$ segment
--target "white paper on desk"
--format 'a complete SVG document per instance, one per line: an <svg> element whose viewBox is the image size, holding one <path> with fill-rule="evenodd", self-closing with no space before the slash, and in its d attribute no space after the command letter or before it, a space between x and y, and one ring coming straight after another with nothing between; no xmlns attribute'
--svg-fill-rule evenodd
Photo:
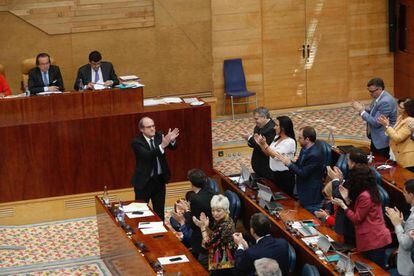
<svg viewBox="0 0 414 276"><path fill-rule="evenodd" d="M127 217L132 219L133 218L140 218L145 217L154 216L154 215L151 210L146 210L148 211L143 211L142 210L143 214L134 214L130 212L126 213Z"/></svg>
<svg viewBox="0 0 414 276"><path fill-rule="evenodd" d="M187 255L178 255L174 256L164 257L158 258L158 261L162 264L160 265L174 264L178 263L189 262L189 259L185 256ZM174 261L170 261L171 259L175 259L173 258L181 258L180 260Z"/></svg>
<svg viewBox="0 0 414 276"><path fill-rule="evenodd" d="M60 94L64 92L60 91L46 91L44 92L40 92L36 94L39 95L45 95L56 94Z"/></svg>
<svg viewBox="0 0 414 276"><path fill-rule="evenodd" d="M163 98L164 102L169 103L180 103L182 102L181 98L177 97L167 97Z"/></svg>
<svg viewBox="0 0 414 276"><path fill-rule="evenodd" d="M139 77L135 75L127 75L125 76L120 76L119 78L123 81L128 81L135 80L139 79Z"/></svg>
<svg viewBox="0 0 414 276"><path fill-rule="evenodd" d="M104 84L96 83L94 84L93 85L93 89L96 90L101 90L106 89L106 86Z"/></svg>
<svg viewBox="0 0 414 276"><path fill-rule="evenodd" d="M198 99L196 98L185 98L183 99L185 103L191 104L193 102L198 102Z"/></svg>
<svg viewBox="0 0 414 276"><path fill-rule="evenodd" d="M152 106L162 104L166 104L166 102L162 99L144 99L144 106Z"/></svg>
<svg viewBox="0 0 414 276"><path fill-rule="evenodd" d="M122 211L126 212L126 213L130 212L139 211L145 211L149 210L147 203L142 203L134 202L127 205L122 206Z"/></svg>
<svg viewBox="0 0 414 276"><path fill-rule="evenodd" d="M11 95L6 96L3 98L13 98L26 97L26 93L19 93L21 94Z"/></svg>
<svg viewBox="0 0 414 276"><path fill-rule="evenodd" d="M151 234L162 233L167 232L167 229L162 225L160 226L159 226L148 228L144 228L140 229L143 234L146 235Z"/></svg>
<svg viewBox="0 0 414 276"><path fill-rule="evenodd" d="M163 226L163 222L161 221L155 221L153 222L139 222L138 227L139 229L150 228L155 228Z"/></svg>

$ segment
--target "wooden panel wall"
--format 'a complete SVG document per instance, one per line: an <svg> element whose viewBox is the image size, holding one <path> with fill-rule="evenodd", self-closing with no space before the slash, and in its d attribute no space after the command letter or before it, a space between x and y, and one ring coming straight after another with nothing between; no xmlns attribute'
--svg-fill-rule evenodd
<svg viewBox="0 0 414 276"><path fill-rule="evenodd" d="M174 94L211 94L212 89L211 18L211 8L210 1L200 0L174 0L166 1L154 0L155 26L144 28L86 32L82 33L55 35L48 35L19 18L7 12L0 12L0 32L2 36L0 47L0 63L5 66L7 79L14 93L20 93L21 63L23 59L34 57L38 52L49 52L61 68L66 88L72 88L75 80L77 69L88 61L88 53L93 50L98 50L102 53L103 59L113 62L117 75L135 74L139 75L145 85L145 96L169 95ZM1 5L10 1L0 2Z"/></svg>
<svg viewBox="0 0 414 276"><path fill-rule="evenodd" d="M405 30L406 40L406 49L403 51L399 49L398 42L398 38L401 34L397 31L397 44L395 55L395 93L398 98L409 97L414 98L414 2L407 0L398 0L397 3L397 10L396 8L397 18L401 16L399 13L399 5L405 5L406 9L407 29ZM397 26L397 30L399 29Z"/></svg>
<svg viewBox="0 0 414 276"><path fill-rule="evenodd" d="M393 56L388 49L387 0L360 0L338 1L289 0L283 1L265 0L236 1L232 0L212 0L212 14L213 36L212 43L214 64L213 68L214 94L218 99L218 113L222 113L224 88L223 81L223 60L238 57L243 59L248 89L259 93L259 104L272 108L333 103L370 98L365 88L366 82L375 75L384 78L388 90L393 93ZM300 49L303 43L311 45L313 64L309 66L300 61L302 53ZM302 35L304 42L299 42ZM301 21L304 26L300 29Z"/></svg>

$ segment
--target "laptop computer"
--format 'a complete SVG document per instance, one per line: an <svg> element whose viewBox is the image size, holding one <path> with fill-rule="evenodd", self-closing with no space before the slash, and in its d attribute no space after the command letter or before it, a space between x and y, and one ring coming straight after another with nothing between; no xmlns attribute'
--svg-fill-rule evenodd
<svg viewBox="0 0 414 276"><path fill-rule="evenodd" d="M259 183L257 183L257 184L259 191L261 191L268 194L272 195L272 198L275 200L279 200L286 199L282 192L273 192L270 187L267 186L263 184Z"/></svg>
<svg viewBox="0 0 414 276"><path fill-rule="evenodd" d="M326 253L331 249L335 251L338 251L343 253L351 251L352 247L348 245L344 244L334 241L331 242L325 235L321 235L318 240L317 245L324 253Z"/></svg>

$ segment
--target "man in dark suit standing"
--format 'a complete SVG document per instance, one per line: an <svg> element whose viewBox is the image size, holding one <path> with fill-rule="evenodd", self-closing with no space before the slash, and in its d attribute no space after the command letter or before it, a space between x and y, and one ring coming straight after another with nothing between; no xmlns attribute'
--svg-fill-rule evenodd
<svg viewBox="0 0 414 276"><path fill-rule="evenodd" d="M30 70L28 76L28 88L31 94L35 95L41 92L45 92L64 91L64 86L62 76L59 67L51 64L50 57L47 53L39 53L36 58L36 67Z"/></svg>
<svg viewBox="0 0 414 276"><path fill-rule="evenodd" d="M119 84L118 78L114 70L112 63L103 61L100 52L96 51L92 51L89 55L89 63L79 68L77 76L74 85L74 90L94 89L94 84L100 84L109 87ZM79 86L82 85L82 87Z"/></svg>
<svg viewBox="0 0 414 276"><path fill-rule="evenodd" d="M233 239L238 247L235 256L235 266L239 275L255 275L254 261L263 258L269 258L277 261L282 271L282 275L288 275L289 251L287 240L273 238L270 234L271 224L268 218L263 213L255 213L250 220L250 232L256 243L250 247L243 237L241 233L233 233Z"/></svg>
<svg viewBox="0 0 414 276"><path fill-rule="evenodd" d="M319 148L315 146L316 136L316 132L314 128L309 126L305 126L299 130L298 140L301 146L301 150L297 161L295 163L287 157L278 153L276 154L276 158L283 162L288 168L296 174L296 186L299 202L303 207L313 214L322 207L322 203L323 199L322 192L324 172L323 158Z"/></svg>
<svg viewBox="0 0 414 276"><path fill-rule="evenodd" d="M243 133L242 136L248 143L249 147L253 148L253 151L251 159L251 164L254 171L257 177L264 177L271 180L273 179L273 173L270 168L269 161L269 157L265 154L263 152L260 147L256 142L254 138L254 134L259 134L266 138L266 141L269 146L275 137L276 133L274 129L275 125L274 121L270 118L270 114L267 108L259 107L253 111L254 118L256 125L252 134L247 133Z"/></svg>
<svg viewBox="0 0 414 276"><path fill-rule="evenodd" d="M147 202L151 199L153 208L156 214L164 221L164 212L166 188L165 185L169 180L171 175L169 169L165 153L166 148L174 149L176 146L176 139L179 135L179 131L176 127L174 130L169 129L168 133L164 136L162 132L156 131L154 121L148 117L144 117L139 122L139 128L141 133L133 140L132 145L136 159L136 167L131 181L134 188L135 196L135 200L143 200Z"/></svg>

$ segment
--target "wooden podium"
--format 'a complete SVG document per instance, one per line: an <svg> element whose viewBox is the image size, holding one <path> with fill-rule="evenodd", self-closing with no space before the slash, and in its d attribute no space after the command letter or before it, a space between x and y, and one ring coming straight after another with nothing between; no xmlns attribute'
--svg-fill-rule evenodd
<svg viewBox="0 0 414 276"><path fill-rule="evenodd" d="M131 146L132 139L139 133L138 120L144 116L149 116L154 119L157 129L167 132L168 128L179 127L178 149L173 152L166 151L172 175L171 182L186 180L187 169L198 168L205 170L207 174L212 174L211 111L208 105L193 107L187 104L174 104L143 108L143 88L122 90L116 89L97 91L72 92L55 95L6 99L0 100L0 182L1 188L0 203L101 191L105 185L110 189L118 189L131 187L130 181L135 165L135 158Z"/></svg>

